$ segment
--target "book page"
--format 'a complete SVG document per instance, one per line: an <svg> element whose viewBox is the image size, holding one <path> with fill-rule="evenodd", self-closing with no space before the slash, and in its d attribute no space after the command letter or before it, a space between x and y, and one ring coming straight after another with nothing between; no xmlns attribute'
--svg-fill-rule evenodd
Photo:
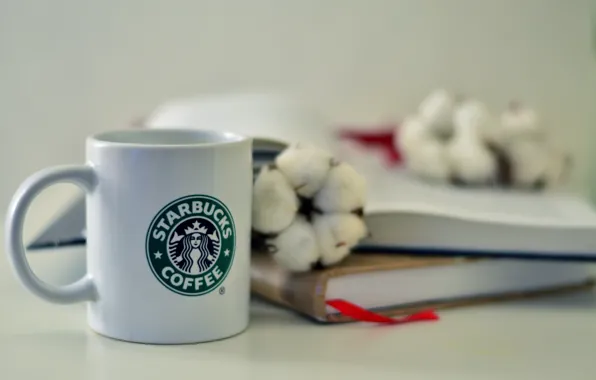
<svg viewBox="0 0 596 380"><path fill-rule="evenodd" d="M581 197L570 194L537 193L518 191L507 191L499 189L461 188L444 184L431 184L412 175L403 169L385 167L375 159L352 156L349 162L369 181L367 213L392 212L410 212L428 214L437 214L486 222L528 225L544 225L562 227L572 227L585 226L596 228L596 213L590 203Z"/></svg>

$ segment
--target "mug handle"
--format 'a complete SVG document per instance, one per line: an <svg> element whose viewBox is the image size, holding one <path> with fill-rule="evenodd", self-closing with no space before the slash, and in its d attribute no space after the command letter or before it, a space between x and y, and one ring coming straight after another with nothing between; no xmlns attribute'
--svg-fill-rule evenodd
<svg viewBox="0 0 596 380"><path fill-rule="evenodd" d="M47 187L59 183L73 183L82 188L87 192L91 192L95 186L96 176L92 167L84 165L60 166L42 170L32 175L23 182L15 194L10 204L5 223L6 252L16 276L27 289L39 297L53 303L64 304L95 300L97 296L94 283L89 274L70 284L61 286L52 285L39 279L33 272L27 260L23 240L23 229L26 213L34 198Z"/></svg>

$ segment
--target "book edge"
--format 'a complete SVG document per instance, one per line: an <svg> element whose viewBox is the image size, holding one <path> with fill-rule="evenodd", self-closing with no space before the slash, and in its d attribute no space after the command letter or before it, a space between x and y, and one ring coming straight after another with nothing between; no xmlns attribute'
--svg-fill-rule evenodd
<svg viewBox="0 0 596 380"><path fill-rule="evenodd" d="M425 309L447 310L464 307L473 306L479 306L531 299L536 299L541 297L563 295L576 292L589 291L593 289L596 282L593 277L589 277L581 281L563 285L559 285L523 291L509 292L494 294L480 295L472 297L466 297L403 305L388 306L371 310L379 314L389 317L403 316L421 311ZM357 322L351 318L338 313L326 313L323 320L328 323L340 323Z"/></svg>

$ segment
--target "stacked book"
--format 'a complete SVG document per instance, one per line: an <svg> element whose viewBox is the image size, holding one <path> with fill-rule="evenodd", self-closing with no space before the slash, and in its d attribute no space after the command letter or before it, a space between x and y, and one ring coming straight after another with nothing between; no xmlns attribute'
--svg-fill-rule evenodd
<svg viewBox="0 0 596 380"><path fill-rule="evenodd" d="M279 267L266 253L254 252L252 259L252 291L265 299L320 322L347 322L355 319L338 310L326 301L340 299L385 316L407 315L422 310L458 307L592 289L591 263L596 261L596 211L586 199L570 194L510 192L493 189L467 189L432 185L418 180L399 168L388 169L362 152L343 149L343 157L363 174L371 185L364 217L371 233L344 262L333 268L313 270L307 273L292 273Z"/></svg>
<svg viewBox="0 0 596 380"><path fill-rule="evenodd" d="M371 233L344 262L332 268L314 270L307 273L291 273L277 266L267 254L255 251L252 256L252 289L254 294L320 322L342 322L354 320L329 304L329 300L342 299L382 315L394 316L424 309L454 307L591 288L590 263L596 261L596 212L588 201L576 195L546 193L522 193L489 189L467 189L432 185L418 180L399 168L388 168L352 146L337 149L339 158L347 160L366 177L370 186L364 217ZM172 101L157 109L146 121L147 128L165 128L191 125L200 128L219 128L235 132L250 133L254 138L253 162L255 171L272 161L289 143L306 139L330 148L329 140L314 138L321 132L316 118L286 101L263 96L250 98L222 98ZM81 197L73 202L28 245L30 250L85 243L85 200Z"/></svg>

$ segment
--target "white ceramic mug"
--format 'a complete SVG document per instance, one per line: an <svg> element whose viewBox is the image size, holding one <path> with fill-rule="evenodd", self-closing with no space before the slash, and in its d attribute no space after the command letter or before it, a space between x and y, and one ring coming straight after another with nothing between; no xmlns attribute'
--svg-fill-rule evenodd
<svg viewBox="0 0 596 380"><path fill-rule="evenodd" d="M100 133L87 139L87 165L49 168L35 174L26 180L17 191L10 206L6 223L7 253L15 273L25 287L41 298L54 303L88 302L88 323L91 329L103 335L126 341L160 344L199 343L233 336L246 330L249 320L250 276L250 236L252 173L252 139L231 133L191 129L141 129ZM86 190L87 274L79 280L67 286L55 286L44 282L33 273L27 261L22 239L24 219L28 208L35 196L46 187L59 182L74 182Z"/></svg>

